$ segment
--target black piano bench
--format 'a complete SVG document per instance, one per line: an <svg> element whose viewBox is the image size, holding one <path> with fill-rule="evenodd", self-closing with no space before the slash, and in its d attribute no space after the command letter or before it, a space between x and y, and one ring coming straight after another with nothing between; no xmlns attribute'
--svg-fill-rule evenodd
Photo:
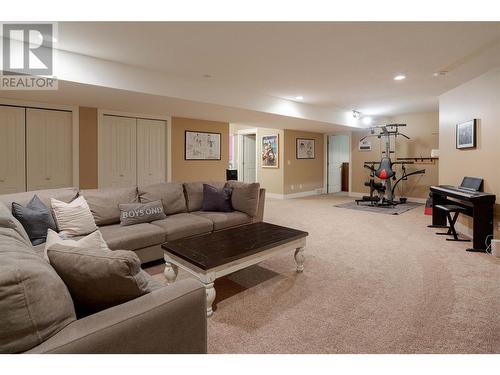
<svg viewBox="0 0 500 375"><path fill-rule="evenodd" d="M460 213L466 213L467 211L466 209L460 206L456 205L435 205L434 208L445 212L448 220L449 225L448 230L445 234L441 232L435 234L442 235L452 235L454 238L447 238L447 241L457 241L470 242L470 239L461 239L459 238L455 228L455 224ZM452 218L451 213L455 213Z"/></svg>

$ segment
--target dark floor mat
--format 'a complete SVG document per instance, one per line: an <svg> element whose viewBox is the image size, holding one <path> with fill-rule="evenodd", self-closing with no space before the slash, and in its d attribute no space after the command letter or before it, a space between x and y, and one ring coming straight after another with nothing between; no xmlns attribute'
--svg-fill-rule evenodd
<svg viewBox="0 0 500 375"><path fill-rule="evenodd" d="M392 215L399 215L417 207L424 206L420 203L410 202L403 203L395 206L390 207L384 207L370 206L369 202L363 203L359 203L359 205L355 202L342 203L344 204L335 205L335 207L344 208L363 211L379 213L387 214Z"/></svg>

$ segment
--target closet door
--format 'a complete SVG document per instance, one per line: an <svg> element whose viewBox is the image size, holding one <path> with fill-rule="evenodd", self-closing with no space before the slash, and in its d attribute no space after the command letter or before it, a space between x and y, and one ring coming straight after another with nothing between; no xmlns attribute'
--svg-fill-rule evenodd
<svg viewBox="0 0 500 375"><path fill-rule="evenodd" d="M25 109L17 107L0 106L0 194L5 194L26 191L25 174Z"/></svg>
<svg viewBox="0 0 500 375"><path fill-rule="evenodd" d="M165 131L166 121L143 119L137 119L137 185L142 186L161 182L165 182Z"/></svg>
<svg viewBox="0 0 500 375"><path fill-rule="evenodd" d="M26 108L26 115L27 179L27 190L47 189L72 186L73 177L72 164L72 112Z"/></svg>
<svg viewBox="0 0 500 375"><path fill-rule="evenodd" d="M104 115L102 123L100 125L98 137L99 139L99 187L124 187L136 185L137 180L136 175L136 124L137 120L134 118L106 115Z"/></svg>

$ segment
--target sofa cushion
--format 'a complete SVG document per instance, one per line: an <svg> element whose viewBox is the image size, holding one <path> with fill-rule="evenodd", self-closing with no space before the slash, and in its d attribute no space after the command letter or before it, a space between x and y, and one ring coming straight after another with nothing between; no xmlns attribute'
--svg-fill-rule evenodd
<svg viewBox="0 0 500 375"><path fill-rule="evenodd" d="M32 244L37 245L45 242L46 240L48 229L56 230L56 226L52 215L49 208L35 195L25 207L15 202L12 203L12 213L19 221L23 226L27 233Z"/></svg>
<svg viewBox="0 0 500 375"><path fill-rule="evenodd" d="M51 204L57 226L63 236L71 236L86 235L98 229L94 221L94 218L84 197L82 195L69 203L62 202L51 197Z"/></svg>
<svg viewBox="0 0 500 375"><path fill-rule="evenodd" d="M4 205L4 204L0 202L0 228L7 228L11 229L15 231L19 234L20 238L29 246L31 243L30 239L21 223L13 216L11 210Z"/></svg>
<svg viewBox="0 0 500 375"><path fill-rule="evenodd" d="M138 187L139 199L141 203L146 203L158 200L161 200L163 205L165 214L170 215L187 211L186 200L184 195L184 191L182 183L160 183L151 185Z"/></svg>
<svg viewBox="0 0 500 375"><path fill-rule="evenodd" d="M244 212L253 218L257 214L259 198L260 187L260 183L246 183L235 181L227 181L226 186L233 188L231 201L233 208L238 211Z"/></svg>
<svg viewBox="0 0 500 375"><path fill-rule="evenodd" d="M166 240L170 241L182 238L201 234L210 233L213 229L213 223L211 220L201 217L201 216L188 213L182 213L180 214L170 215L165 219L152 222L151 224L155 225L162 229L166 234Z"/></svg>
<svg viewBox="0 0 500 375"><path fill-rule="evenodd" d="M217 189L221 189L225 186L225 182L188 182L184 184L184 188L187 204L188 212L197 211L201 210L203 202L203 184L208 184L217 188Z"/></svg>
<svg viewBox="0 0 500 375"><path fill-rule="evenodd" d="M49 229L47 235L47 240L45 244L44 253L44 257L47 261L49 260L47 254L50 249L56 246L63 246L66 248L71 248L76 250L79 248L88 248L99 249L103 251L107 251L111 249L109 249L99 230L96 231L84 237L77 239L73 239L62 238L54 231Z"/></svg>
<svg viewBox="0 0 500 375"><path fill-rule="evenodd" d="M165 241L165 234L163 230L157 226L147 223L142 223L129 226L122 226L118 224L109 225L100 227L99 229L109 248L113 250L117 249L134 250L156 245L161 244Z"/></svg>
<svg viewBox="0 0 500 375"><path fill-rule="evenodd" d="M131 251L121 250L111 251L93 247L83 247L75 248L61 244L56 244L49 248L47 252L50 262L67 286L80 315L84 316L125 302L143 295L151 291L150 287L150 279L146 273L141 270L139 257Z"/></svg>
<svg viewBox="0 0 500 375"><path fill-rule="evenodd" d="M13 353L22 352L40 344L76 319L73 302L65 284L50 265L34 252L31 246L27 245L14 229L1 228L0 241L0 353Z"/></svg>
<svg viewBox="0 0 500 375"><path fill-rule="evenodd" d="M17 202L23 206L26 206L35 194L36 194L41 201L48 207L51 208L51 198L54 198L58 200L63 202L68 203L75 199L78 194L78 189L73 187L67 188L60 188L56 189L40 190L28 192L24 192L4 195L0 195L0 202L4 203L10 210L13 202Z"/></svg>
<svg viewBox="0 0 500 375"><path fill-rule="evenodd" d="M119 207L121 212L120 221L120 225L125 226L137 224L142 223L146 223L166 218L163 207L162 202L159 200L146 203L132 203L120 204Z"/></svg>
<svg viewBox="0 0 500 375"><path fill-rule="evenodd" d="M80 190L79 195L84 196L87 201L97 226L113 224L120 222L120 213L119 204L132 203L138 202L137 188L134 185L133 187L119 188L110 188L96 189Z"/></svg>
<svg viewBox="0 0 500 375"><path fill-rule="evenodd" d="M50 207L50 199L53 198L68 203L72 201L78 194L78 189L74 187L67 187L69 188L64 188L41 190L2 195L0 195L0 202L3 202L9 209L14 201L24 206L26 206L31 199L36 194L44 204L48 207Z"/></svg>
<svg viewBox="0 0 500 375"><path fill-rule="evenodd" d="M212 221L214 225L214 230L220 230L228 228L245 224L248 224L252 222L252 218L246 214L242 212L237 211L229 212L216 212L198 211L191 214L196 215L208 219Z"/></svg>
<svg viewBox="0 0 500 375"><path fill-rule="evenodd" d="M203 196L202 211L232 212L233 208L231 202L232 188L226 187L219 189L215 187L208 184L203 184Z"/></svg>

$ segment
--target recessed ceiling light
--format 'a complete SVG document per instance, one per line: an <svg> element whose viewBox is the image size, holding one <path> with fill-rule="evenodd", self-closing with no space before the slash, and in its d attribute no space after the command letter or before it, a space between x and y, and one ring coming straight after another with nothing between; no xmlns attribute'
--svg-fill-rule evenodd
<svg viewBox="0 0 500 375"><path fill-rule="evenodd" d="M303 96L299 95L300 96L296 96L295 99L296 100L302 101L304 98Z"/></svg>
<svg viewBox="0 0 500 375"><path fill-rule="evenodd" d="M434 75L432 76L436 77L443 76L447 75L448 71L438 71L432 74Z"/></svg>
<svg viewBox="0 0 500 375"><path fill-rule="evenodd" d="M393 79L397 81L403 80L407 77L406 76L401 74L402 75L396 75Z"/></svg>
<svg viewBox="0 0 500 375"><path fill-rule="evenodd" d="M372 118L368 116L366 116L362 118L362 123L365 125L371 125L372 121Z"/></svg>

